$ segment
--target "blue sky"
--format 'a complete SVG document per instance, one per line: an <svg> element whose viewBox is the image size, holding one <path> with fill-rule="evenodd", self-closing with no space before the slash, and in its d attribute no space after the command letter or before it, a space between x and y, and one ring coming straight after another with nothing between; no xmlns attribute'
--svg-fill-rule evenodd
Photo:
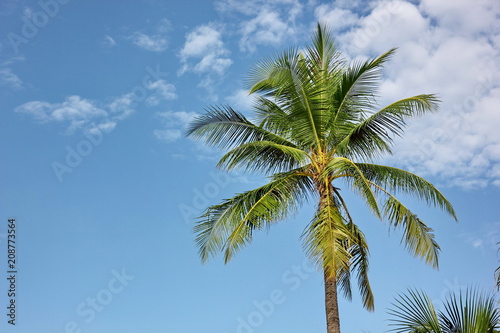
<svg viewBox="0 0 500 333"><path fill-rule="evenodd" d="M16 327L7 324L6 307L8 301L6 279L0 284L1 332L44 333L77 332L93 333L108 332L325 332L322 278L306 261L299 239L303 228L313 215L313 207L305 206L296 217L260 234L226 267L220 259L201 265L193 240L193 219L206 206L262 183L261 176L236 172L228 175L214 169L220 153L183 137L187 123L211 104L228 104L249 115L252 102L244 89L245 74L255 62L292 46L304 47L317 21L327 22L333 29L340 48L350 60L376 55L398 46L398 52L386 68L381 86L381 104L419 93L437 93L443 101L439 113L411 121L405 136L398 140L394 155L381 162L411 170L436 183L458 210L458 224L440 212L408 199L408 203L434 230L442 250L439 272L406 254L397 231L389 231L386 223L377 221L354 196L347 195L353 214L367 235L371 253L370 276L377 303L374 313L364 311L355 292L353 301L340 300L343 332L381 332L387 329L387 309L396 294L410 287L425 289L437 304L449 293L473 284L490 291L494 284L493 273L498 264L500 171L500 112L500 76L500 4L494 0L353 1L277 0L155 1L4 0L0 2L0 103L1 107L0 192L0 263L5 277L7 218L17 219L18 294Z"/></svg>

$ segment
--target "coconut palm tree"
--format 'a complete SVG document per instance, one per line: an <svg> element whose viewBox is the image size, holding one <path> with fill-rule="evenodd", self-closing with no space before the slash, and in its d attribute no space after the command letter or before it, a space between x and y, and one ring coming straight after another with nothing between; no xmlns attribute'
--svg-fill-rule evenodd
<svg viewBox="0 0 500 333"><path fill-rule="evenodd" d="M375 164L373 160L385 153L390 153L393 137L402 134L407 119L437 110L438 100L434 95L427 94L406 98L379 109L375 101L377 86L383 64L393 55L394 49L373 59L348 64L338 52L328 29L319 24L310 45L304 50L291 49L278 56L259 63L250 73L248 80L250 93L258 96L254 109L256 118L252 120L228 106L213 106L189 125L188 136L203 140L209 145L228 150L218 163L218 167L227 170L241 168L269 176L267 184L240 194L208 208L195 224L196 243L203 262L222 252L225 262L229 262L238 251L252 240L253 233L288 218L307 201L314 200L317 210L309 223L304 227L303 242L307 253L324 274L327 329L329 333L340 332L337 289L351 298L351 273L356 273L364 307L371 310L375 307L368 277L368 246L364 235L352 218L341 191L343 187L349 188L360 196L377 218L388 220L393 227L402 229L405 245L413 255L422 258L432 266L437 267L439 247L434 238L433 230L397 198L395 194L412 195L456 217L450 202L430 183L417 175L397 168Z"/></svg>
<svg viewBox="0 0 500 333"><path fill-rule="evenodd" d="M500 310L495 306L496 302L494 296L469 288L464 292L457 294L453 294L444 301L444 311L437 310L427 294L421 291L409 290L407 294L400 294L389 313L391 316L390 325L394 327L390 332L405 333L491 333L500 332Z"/></svg>

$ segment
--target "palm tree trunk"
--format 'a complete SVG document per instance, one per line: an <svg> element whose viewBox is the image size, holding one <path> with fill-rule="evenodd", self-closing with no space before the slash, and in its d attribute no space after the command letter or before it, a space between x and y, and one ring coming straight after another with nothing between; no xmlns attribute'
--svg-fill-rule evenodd
<svg viewBox="0 0 500 333"><path fill-rule="evenodd" d="M325 296L325 303L327 326L327 333L340 333L340 324L338 303L337 290L337 282L335 276L330 276L324 271Z"/></svg>

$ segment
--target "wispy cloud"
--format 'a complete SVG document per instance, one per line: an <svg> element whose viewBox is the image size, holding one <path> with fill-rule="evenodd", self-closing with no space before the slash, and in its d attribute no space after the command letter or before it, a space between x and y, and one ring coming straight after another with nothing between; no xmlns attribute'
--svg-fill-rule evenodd
<svg viewBox="0 0 500 333"><path fill-rule="evenodd" d="M57 103L51 103L44 101L32 101L24 104L16 108L14 112L25 114L30 116L41 123L58 123L66 128L65 133L71 134L78 130L88 131L96 126L103 130L109 131L115 128L117 122L126 118L134 111L132 107L133 100L131 95L127 94L119 97L107 104L102 105L95 101L88 100L76 95L67 97L63 102Z"/></svg>
<svg viewBox="0 0 500 333"><path fill-rule="evenodd" d="M19 89L23 87L23 83L21 79L15 74L14 74L10 68L0 68L0 85L5 86L16 89Z"/></svg>
<svg viewBox="0 0 500 333"><path fill-rule="evenodd" d="M167 47L168 43L166 38L160 35L154 35L150 36L140 32L136 32L130 37L134 44L146 50L156 52L160 52L164 51Z"/></svg>
<svg viewBox="0 0 500 333"><path fill-rule="evenodd" d="M146 99L146 103L151 106L155 106L159 104L163 100L172 100L177 98L176 89L174 85L166 82L165 80L160 80L149 82L145 87L150 90L154 93Z"/></svg>
<svg viewBox="0 0 500 333"><path fill-rule="evenodd" d="M189 122L195 118L198 114L193 112L177 111L168 111L166 112L160 112L156 114L156 117L160 119L161 122L164 127L163 129L155 129L153 132L156 138L166 143L170 143L175 141L182 137L184 133Z"/></svg>
<svg viewBox="0 0 500 333"><path fill-rule="evenodd" d="M479 249L498 250L498 242L500 234L500 222L489 222L475 232L462 232L460 235L461 238L465 240L468 244L474 248Z"/></svg>
<svg viewBox="0 0 500 333"><path fill-rule="evenodd" d="M148 34L138 31L134 32L133 34L128 37L135 45L145 50L155 52L161 52L167 49L168 43L168 39L166 35L171 29L171 25L169 21L165 19L162 19L156 28L156 32L152 34Z"/></svg>
<svg viewBox="0 0 500 333"><path fill-rule="evenodd" d="M115 46L117 45L117 41L116 43L115 39L108 35L105 35L102 39L100 43L100 45L106 48L110 48Z"/></svg>

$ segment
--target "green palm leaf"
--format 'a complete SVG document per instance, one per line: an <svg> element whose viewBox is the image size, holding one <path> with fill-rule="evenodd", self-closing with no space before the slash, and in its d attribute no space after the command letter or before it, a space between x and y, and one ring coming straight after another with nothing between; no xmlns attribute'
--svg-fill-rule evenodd
<svg viewBox="0 0 500 333"><path fill-rule="evenodd" d="M399 333L436 333L440 332L440 325L437 313L433 303L425 293L415 290L409 290L408 295L400 294L396 302L392 304L394 308L389 310L389 313L392 317L390 326L395 326L395 328L389 331Z"/></svg>
<svg viewBox="0 0 500 333"><path fill-rule="evenodd" d="M292 147L279 144L269 141L259 141L240 145L227 153L221 159L218 164L219 167L229 170L239 167L243 167L248 170L255 171L260 171L266 173L282 172L304 166L310 157L302 150Z"/></svg>
<svg viewBox="0 0 500 333"><path fill-rule="evenodd" d="M289 217L304 200L311 186L308 178L295 171L295 172L276 175L271 182L254 190L248 191L226 200L220 204L209 207L199 219L194 229L196 236L196 240L202 260L205 261L222 251L225 252L225 262L229 261L237 251L251 240L253 231L258 230L275 222Z"/></svg>
<svg viewBox="0 0 500 333"><path fill-rule="evenodd" d="M427 112L433 112L437 110L438 99L433 95L419 95L413 97L400 100L389 105L376 112L367 118L361 121L351 128L347 134L338 145L340 150L348 156L367 158L371 158L383 153L391 153L391 147L394 136L401 136L406 125L406 119L415 116L419 116Z"/></svg>
<svg viewBox="0 0 500 333"><path fill-rule="evenodd" d="M400 192L409 195L414 196L430 205L440 208L451 216L456 220L457 218L456 214L450 202L445 197L436 187L426 180L414 174L404 170L392 167L366 163L356 163L357 167L361 170L366 178L390 192Z"/></svg>

